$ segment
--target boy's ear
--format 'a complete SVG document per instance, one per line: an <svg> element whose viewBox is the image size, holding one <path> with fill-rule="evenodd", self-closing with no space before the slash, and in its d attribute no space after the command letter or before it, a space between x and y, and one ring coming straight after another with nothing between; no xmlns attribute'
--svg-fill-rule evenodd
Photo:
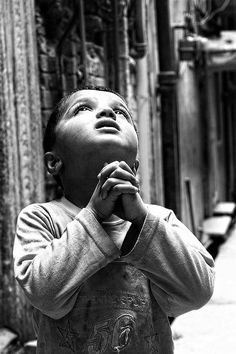
<svg viewBox="0 0 236 354"><path fill-rule="evenodd" d="M137 172L139 167L139 160L136 160L132 168L132 171L134 172L135 176Z"/></svg>
<svg viewBox="0 0 236 354"><path fill-rule="evenodd" d="M51 175L58 175L58 174L61 169L63 164L60 158L53 152L46 152L44 156L44 160L46 167L48 171Z"/></svg>

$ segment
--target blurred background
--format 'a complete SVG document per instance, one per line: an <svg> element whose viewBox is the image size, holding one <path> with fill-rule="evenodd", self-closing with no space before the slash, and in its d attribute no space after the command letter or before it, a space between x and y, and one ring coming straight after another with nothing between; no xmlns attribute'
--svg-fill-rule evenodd
<svg viewBox="0 0 236 354"><path fill-rule="evenodd" d="M82 84L107 86L118 91L126 98L131 109L139 131L140 163L139 177L145 202L159 204L174 210L176 214L192 231L217 260L222 249L228 251L226 259L235 262L234 222L236 190L236 0L24 0L1 0L0 5L0 353L23 353L31 349L21 346L35 338L31 322L31 310L14 279L12 257L12 250L17 215L22 208L30 203L46 201L61 195L53 180L45 171L43 163L42 137L50 113L60 98ZM232 270L236 263L223 263L225 268L221 279L233 278ZM180 326L177 341L183 341L185 329ZM232 319L234 306L227 310L228 316L226 320ZM202 353L206 352L189 348L187 353ZM221 353L235 353L236 349L231 348ZM195 333L201 326L201 318L196 326ZM228 293L235 286L230 283ZM191 320L184 326L191 327ZM230 241L230 253L226 244ZM207 353L219 353L208 349Z"/></svg>

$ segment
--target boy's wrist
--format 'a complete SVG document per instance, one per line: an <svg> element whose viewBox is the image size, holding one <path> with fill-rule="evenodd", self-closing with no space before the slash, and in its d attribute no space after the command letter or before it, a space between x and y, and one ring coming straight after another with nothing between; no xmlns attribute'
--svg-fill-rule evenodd
<svg viewBox="0 0 236 354"><path fill-rule="evenodd" d="M86 209L90 211L100 224L101 223L104 221L105 217L94 208L90 205L88 205L87 204Z"/></svg>
<svg viewBox="0 0 236 354"><path fill-rule="evenodd" d="M146 207L145 205L142 209L142 210L138 216L134 219L131 221L132 225L136 227L136 228L141 230L142 227L146 218L147 212L148 212Z"/></svg>

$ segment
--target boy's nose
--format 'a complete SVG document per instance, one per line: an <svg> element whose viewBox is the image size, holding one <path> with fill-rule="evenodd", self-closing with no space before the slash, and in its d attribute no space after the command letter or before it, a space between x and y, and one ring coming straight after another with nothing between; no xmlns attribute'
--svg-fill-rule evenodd
<svg viewBox="0 0 236 354"><path fill-rule="evenodd" d="M97 112L96 116L97 118L101 118L105 117L110 118L116 120L116 115L114 111L110 107L106 107L101 109Z"/></svg>

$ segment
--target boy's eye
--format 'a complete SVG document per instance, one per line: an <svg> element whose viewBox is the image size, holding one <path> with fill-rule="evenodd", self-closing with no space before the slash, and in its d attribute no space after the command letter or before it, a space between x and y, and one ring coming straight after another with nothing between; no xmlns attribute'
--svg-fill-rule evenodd
<svg viewBox="0 0 236 354"><path fill-rule="evenodd" d="M86 111L91 110L88 106L82 105L77 107L76 107L73 113L75 115L76 115L80 112L82 112Z"/></svg>
<svg viewBox="0 0 236 354"><path fill-rule="evenodd" d="M124 111L119 109L114 109L115 114L119 115L123 115L126 119L129 119L129 115Z"/></svg>

